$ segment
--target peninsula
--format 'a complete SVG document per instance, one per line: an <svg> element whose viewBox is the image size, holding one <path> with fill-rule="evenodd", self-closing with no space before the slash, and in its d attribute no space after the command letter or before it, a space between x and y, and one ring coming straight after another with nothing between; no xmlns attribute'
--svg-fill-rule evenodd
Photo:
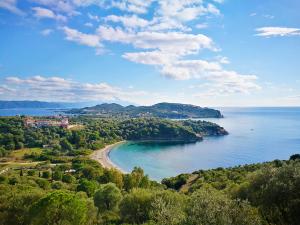
<svg viewBox="0 0 300 225"><path fill-rule="evenodd" d="M198 106L186 104L172 103L160 103L150 106L138 106L130 105L125 107L121 105L114 103L111 104L106 103L98 105L91 107L87 107L79 109L73 109L66 112L73 114L90 115L96 115L102 117L125 117L129 118L152 117L162 118L177 119L200 118L222 118L223 116L219 110L209 108L205 108Z"/></svg>

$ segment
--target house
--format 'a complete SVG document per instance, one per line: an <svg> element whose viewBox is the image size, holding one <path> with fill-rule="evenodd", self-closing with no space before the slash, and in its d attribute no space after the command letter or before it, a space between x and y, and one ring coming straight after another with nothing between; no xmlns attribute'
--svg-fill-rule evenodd
<svg viewBox="0 0 300 225"><path fill-rule="evenodd" d="M24 123L26 127L51 127L49 126L59 127L68 128L69 124L69 121L67 117L63 117L60 119L59 120L55 118L56 119L35 119L31 117L27 117L26 119L25 117Z"/></svg>

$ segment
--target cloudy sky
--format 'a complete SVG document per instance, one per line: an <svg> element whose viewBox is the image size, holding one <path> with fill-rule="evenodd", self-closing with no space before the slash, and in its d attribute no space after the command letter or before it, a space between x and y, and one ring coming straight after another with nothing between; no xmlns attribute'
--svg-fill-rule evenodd
<svg viewBox="0 0 300 225"><path fill-rule="evenodd" d="M118 102L140 104L151 104L163 101L189 103L204 106L300 106L300 0L294 0L122 0L0 0L0 100L36 100L62 102Z"/></svg>

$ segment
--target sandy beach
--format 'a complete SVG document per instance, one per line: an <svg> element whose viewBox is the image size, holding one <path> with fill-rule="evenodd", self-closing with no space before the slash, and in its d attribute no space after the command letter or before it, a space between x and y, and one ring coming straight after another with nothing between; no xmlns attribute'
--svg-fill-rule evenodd
<svg viewBox="0 0 300 225"><path fill-rule="evenodd" d="M95 151L90 155L91 159L98 161L104 168L111 169L113 168L118 170L122 172L123 173L127 173L127 172L123 170L116 165L111 161L109 157L109 153L112 149L118 145L122 144L123 143L127 141L121 141L110 145L108 145L101 149Z"/></svg>

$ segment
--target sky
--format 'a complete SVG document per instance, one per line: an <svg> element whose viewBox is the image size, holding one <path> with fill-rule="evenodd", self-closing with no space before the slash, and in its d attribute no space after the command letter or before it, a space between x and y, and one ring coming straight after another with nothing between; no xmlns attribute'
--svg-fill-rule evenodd
<svg viewBox="0 0 300 225"><path fill-rule="evenodd" d="M57 102L116 102L124 104L149 105L161 102L172 102L192 104L202 106L300 106L300 0L126 0L0 0L0 100L33 100Z"/></svg>

